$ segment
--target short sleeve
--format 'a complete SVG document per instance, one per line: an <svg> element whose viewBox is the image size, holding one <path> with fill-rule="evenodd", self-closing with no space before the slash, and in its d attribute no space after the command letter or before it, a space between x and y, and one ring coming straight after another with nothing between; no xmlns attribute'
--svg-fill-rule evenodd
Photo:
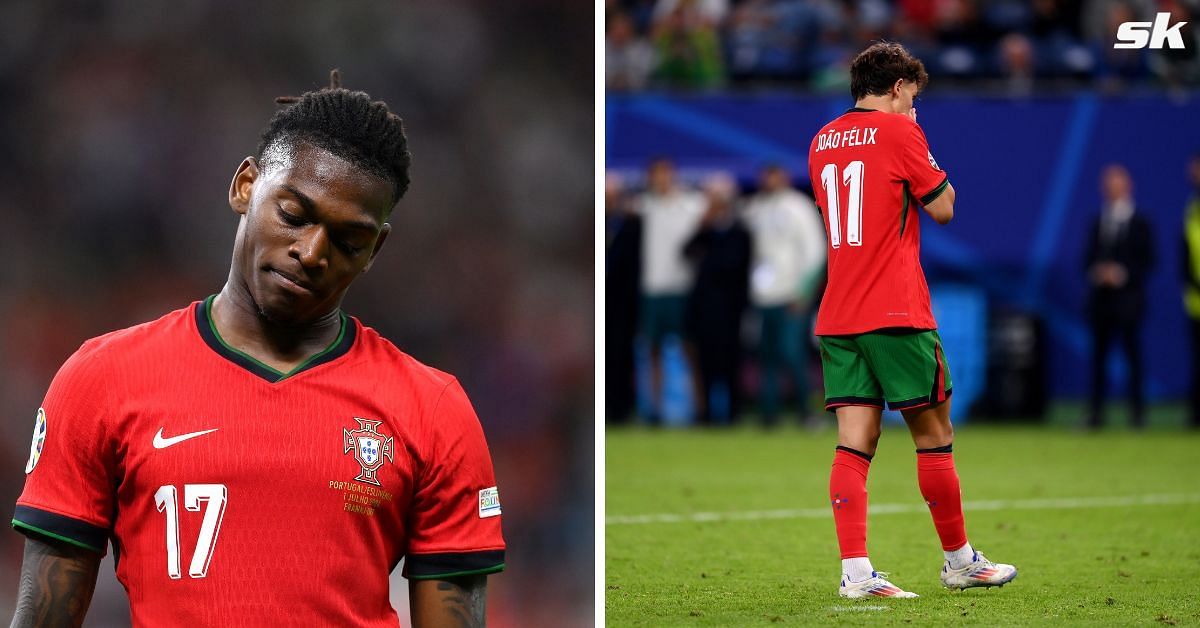
<svg viewBox="0 0 1200 628"><path fill-rule="evenodd" d="M498 572L504 568L505 545L501 529L501 506L490 455L481 425L461 385L454 380L443 391L431 416L427 419L424 446L418 445L421 459L409 521L409 542L404 573L408 579L427 579Z"/></svg>
<svg viewBox="0 0 1200 628"><path fill-rule="evenodd" d="M108 400L109 383L99 359L86 345L66 361L54 378L36 416L25 485L17 503L12 523L15 529L29 536L55 539L104 554L112 522L117 482L113 452L106 427L111 410Z"/></svg>
<svg viewBox="0 0 1200 628"><path fill-rule="evenodd" d="M930 150L925 134L917 124L912 123L906 132L908 136L904 139L901 156L903 177L909 182L910 190L922 205L926 205L941 195L949 184L947 174L939 167Z"/></svg>

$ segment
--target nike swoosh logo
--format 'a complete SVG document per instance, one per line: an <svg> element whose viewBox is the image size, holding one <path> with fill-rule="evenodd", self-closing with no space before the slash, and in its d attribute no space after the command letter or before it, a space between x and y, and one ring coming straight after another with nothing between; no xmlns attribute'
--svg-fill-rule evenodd
<svg viewBox="0 0 1200 628"><path fill-rule="evenodd" d="M162 433L162 428L160 427L153 440L153 445L155 449L163 449L187 440L193 438L217 431L217 428L184 434L168 438L163 438Z"/></svg>

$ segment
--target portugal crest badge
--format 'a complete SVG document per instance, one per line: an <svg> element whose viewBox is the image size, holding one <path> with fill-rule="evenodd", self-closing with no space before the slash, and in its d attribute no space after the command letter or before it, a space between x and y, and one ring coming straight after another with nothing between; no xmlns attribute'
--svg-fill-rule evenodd
<svg viewBox="0 0 1200 628"><path fill-rule="evenodd" d="M354 417L355 421L359 424L359 429L353 430L343 428L343 435L344 455L353 452L354 459L361 465L361 473L354 479L378 486L382 486L376 477L376 473L383 464L385 458L390 461L394 461L394 445L392 436L386 437L378 432L377 428L383 422Z"/></svg>

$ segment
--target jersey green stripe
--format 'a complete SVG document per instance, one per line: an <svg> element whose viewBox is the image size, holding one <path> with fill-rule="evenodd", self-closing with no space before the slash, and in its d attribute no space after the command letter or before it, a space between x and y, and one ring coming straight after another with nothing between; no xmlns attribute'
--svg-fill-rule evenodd
<svg viewBox="0 0 1200 628"><path fill-rule="evenodd" d="M259 366L283 378L284 373L231 346L225 342L216 327L214 319L212 315L212 304L216 295L209 297L204 304L205 310L205 317L215 338L228 350L249 360Z"/></svg>
<svg viewBox="0 0 1200 628"><path fill-rule="evenodd" d="M901 215L899 236L902 238L906 225L907 219L907 215L909 208L909 200L910 194L907 180L903 181L902 184L903 206Z"/></svg>
<svg viewBox="0 0 1200 628"><path fill-rule="evenodd" d="M945 191L949 184L948 177L942 181L943 182L920 199L921 205L927 205L935 200Z"/></svg>
<svg viewBox="0 0 1200 628"><path fill-rule="evenodd" d="M505 568L505 562L500 564L485 568L476 570L471 570L429 575L409 575L407 579L414 580L419 580L440 579L470 575L481 575L499 572Z"/></svg>
<svg viewBox="0 0 1200 628"><path fill-rule="evenodd" d="M96 552L102 553L105 551L101 548L97 548L77 540L51 532L35 526L25 523L14 518L11 523L13 527L24 528L45 536Z"/></svg>
<svg viewBox="0 0 1200 628"><path fill-rule="evenodd" d="M347 321L344 313L339 313L340 323L339 333L333 342L325 349L307 359L287 373L282 377L288 377L302 370L313 362L332 351L340 345L345 335Z"/></svg>
<svg viewBox="0 0 1200 628"><path fill-rule="evenodd" d="M228 350L279 376L280 380L288 377L302 370L314 361L337 348L346 334L347 319L344 313L339 313L340 324L339 333L333 342L323 350L307 359L287 373L282 372L229 345L222 337L216 327L211 308L216 295L208 297L204 305L206 317L214 337Z"/></svg>

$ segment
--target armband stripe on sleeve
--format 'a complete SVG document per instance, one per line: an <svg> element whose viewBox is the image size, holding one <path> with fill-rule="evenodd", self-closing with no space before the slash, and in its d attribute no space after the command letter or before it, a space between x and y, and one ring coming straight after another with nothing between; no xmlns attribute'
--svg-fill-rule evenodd
<svg viewBox="0 0 1200 628"><path fill-rule="evenodd" d="M504 569L505 550L491 550L477 552L430 554L411 554L407 556L403 576L411 580L437 579L469 575L480 575L498 572Z"/></svg>
<svg viewBox="0 0 1200 628"><path fill-rule="evenodd" d="M920 198L921 205L927 205L941 195L949 185L948 176L936 187L928 193Z"/></svg>
<svg viewBox="0 0 1200 628"><path fill-rule="evenodd" d="M104 554L109 534L108 530L74 518L24 505L17 505L12 522L14 529L29 536L40 536L64 542L96 552Z"/></svg>

